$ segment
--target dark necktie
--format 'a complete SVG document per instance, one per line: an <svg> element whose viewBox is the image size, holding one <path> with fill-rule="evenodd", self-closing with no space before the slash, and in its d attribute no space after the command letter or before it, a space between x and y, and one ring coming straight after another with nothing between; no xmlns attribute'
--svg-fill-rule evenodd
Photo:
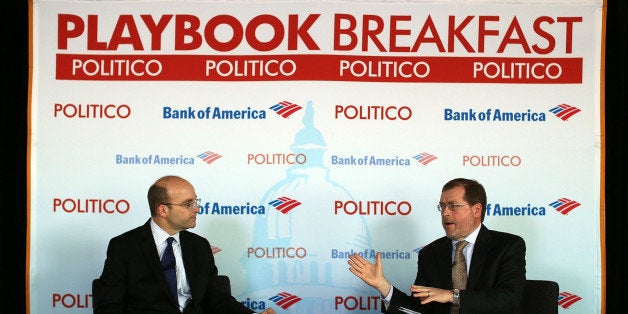
<svg viewBox="0 0 628 314"><path fill-rule="evenodd" d="M452 278L453 288L463 290L466 288L467 278L466 260L462 251L464 247L469 243L463 239L456 244L456 249L454 255L454 263L452 267ZM453 305L452 308L452 313L457 314L459 311L459 306Z"/></svg>
<svg viewBox="0 0 628 314"><path fill-rule="evenodd" d="M178 304L177 288L176 267L176 262L173 250L172 244L175 239L172 236L166 239L167 245L162 257L161 262L162 268L166 277L170 290L175 300Z"/></svg>

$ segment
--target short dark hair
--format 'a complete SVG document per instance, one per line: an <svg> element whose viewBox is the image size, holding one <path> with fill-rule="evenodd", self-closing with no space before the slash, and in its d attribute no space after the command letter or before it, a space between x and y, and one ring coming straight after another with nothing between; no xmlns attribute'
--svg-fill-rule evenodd
<svg viewBox="0 0 628 314"><path fill-rule="evenodd" d="M171 179L176 177L174 176L165 176L160 178L152 184L148 190L147 197L150 210L151 216L156 216L157 207L161 204L169 203L170 200L167 188L166 187L166 182Z"/></svg>
<svg viewBox="0 0 628 314"><path fill-rule="evenodd" d="M461 178L457 178L451 180L444 185L442 189L442 192L449 190L456 187L463 187L465 190L464 200L471 205L476 205L474 204L480 203L482 207L481 221L483 221L485 216L486 211L487 199L486 193L484 187L477 180L471 179Z"/></svg>

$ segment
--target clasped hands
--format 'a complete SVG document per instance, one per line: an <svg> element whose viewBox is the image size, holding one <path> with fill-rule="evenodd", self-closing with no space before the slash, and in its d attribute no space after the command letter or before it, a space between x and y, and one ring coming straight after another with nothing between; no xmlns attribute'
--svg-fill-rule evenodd
<svg viewBox="0 0 628 314"><path fill-rule="evenodd" d="M392 285L387 280L384 275L381 259L381 252L376 254L375 264L371 263L357 253L351 254L348 261L350 273L351 272L370 286L378 290L382 297L386 297L390 291ZM412 285L410 288L411 295L420 299L421 304L425 304L433 301L441 303L453 302L453 294L451 290L442 289L431 287Z"/></svg>

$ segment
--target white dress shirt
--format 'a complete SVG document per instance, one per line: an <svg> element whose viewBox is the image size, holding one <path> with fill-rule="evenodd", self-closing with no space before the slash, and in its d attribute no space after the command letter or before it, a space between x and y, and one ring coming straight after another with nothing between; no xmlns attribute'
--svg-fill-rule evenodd
<svg viewBox="0 0 628 314"><path fill-rule="evenodd" d="M173 251L175 256L176 264L177 292L180 312L181 310L182 312L186 304L191 297L192 296L186 275L182 255L179 237L179 233L172 235L170 235L162 229L151 219L150 225L152 233L159 256L160 260L163 255L167 245L166 239L171 236L176 240L173 243Z"/></svg>

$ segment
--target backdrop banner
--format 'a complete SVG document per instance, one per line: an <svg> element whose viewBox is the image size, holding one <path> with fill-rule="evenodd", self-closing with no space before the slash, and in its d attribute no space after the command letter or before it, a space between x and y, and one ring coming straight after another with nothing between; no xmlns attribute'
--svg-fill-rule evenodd
<svg viewBox="0 0 628 314"><path fill-rule="evenodd" d="M526 241L527 278L554 280L560 285L559 313L602 313L603 301L604 252L602 190L602 86L603 0L553 1L348 1L196 1L32 0L31 91L29 118L29 189L27 291L29 313L92 313L91 282L100 276L109 239L146 222L150 215L146 197L148 187L159 177L175 173L191 181L202 203L194 232L209 239L220 273L230 276L234 297L253 310L273 307L280 313L380 313L380 294L348 271L348 255L358 253L373 261L376 252L382 252L385 275L397 287L406 292L415 279L418 253L423 246L444 235L437 206L443 183L457 177L475 178L487 188L486 227L521 235Z"/></svg>

